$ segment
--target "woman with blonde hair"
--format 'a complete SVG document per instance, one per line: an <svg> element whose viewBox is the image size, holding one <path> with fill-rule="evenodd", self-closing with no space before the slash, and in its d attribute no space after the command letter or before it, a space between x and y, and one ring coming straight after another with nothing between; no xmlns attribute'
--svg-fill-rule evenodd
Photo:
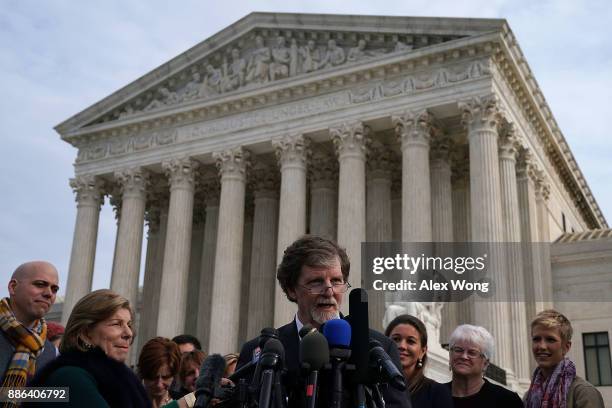
<svg viewBox="0 0 612 408"><path fill-rule="evenodd" d="M538 366L534 372L530 387L525 397L525 407L530 408L542 408L546 407L555 408L604 408L602 396L594 386L576 375L576 368L573 362L566 357L571 347L571 341L573 330L570 321L562 314L550 308L539 313L531 323L532 347L532 352Z"/></svg>
<svg viewBox="0 0 612 408"><path fill-rule="evenodd" d="M51 387L69 387L69 402L45 403L45 406L66 408L73 407L150 407L151 405L139 380L125 364L134 336L132 325L132 310L127 299L109 290L102 289L92 292L79 300L74 307L66 325L64 335L60 345L61 355L45 367L28 386Z"/></svg>

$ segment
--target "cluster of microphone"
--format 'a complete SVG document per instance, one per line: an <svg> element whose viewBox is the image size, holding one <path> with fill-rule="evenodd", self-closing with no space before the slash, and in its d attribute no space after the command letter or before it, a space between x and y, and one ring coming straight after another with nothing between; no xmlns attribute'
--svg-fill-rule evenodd
<svg viewBox="0 0 612 408"><path fill-rule="evenodd" d="M386 405L380 388L390 386L402 391L406 388L404 377L378 341L371 339L368 321L366 292L361 289L354 289L349 296L349 317L345 319L334 319L327 322L319 330L307 324L300 330L299 359L300 364L299 383L304 385L299 399L305 399L307 408L325 407L340 408L347 405L359 407L381 408ZM239 369L230 377L231 385L219 385L225 366L224 358L217 354L207 357L203 363L196 385L196 408L211 407L213 399L217 399L217 407L266 408L288 408L287 385L283 380L287 372L285 362L285 350L275 329L267 328L262 330L256 350L251 361ZM323 387L325 392L319 393Z"/></svg>

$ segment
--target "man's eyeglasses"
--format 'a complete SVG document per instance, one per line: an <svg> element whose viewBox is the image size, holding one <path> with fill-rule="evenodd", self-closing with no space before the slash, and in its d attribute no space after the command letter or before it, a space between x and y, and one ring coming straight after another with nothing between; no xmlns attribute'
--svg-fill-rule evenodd
<svg viewBox="0 0 612 408"><path fill-rule="evenodd" d="M335 282L328 285L322 282L312 283L304 285L297 285L307 290L311 294L316 295L320 295L326 292L328 288L331 288L333 293L338 294L347 292L351 285L347 282Z"/></svg>
<svg viewBox="0 0 612 408"><path fill-rule="evenodd" d="M482 354L479 350L473 349L465 349L461 347L455 346L454 346L450 349L455 356L463 356L465 353L469 359L475 359L479 357L485 357L483 353Z"/></svg>

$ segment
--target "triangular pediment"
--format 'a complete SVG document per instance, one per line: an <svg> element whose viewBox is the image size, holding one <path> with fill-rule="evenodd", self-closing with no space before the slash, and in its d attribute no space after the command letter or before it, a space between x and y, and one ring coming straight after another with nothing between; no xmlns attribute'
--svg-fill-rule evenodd
<svg viewBox="0 0 612 408"><path fill-rule="evenodd" d="M443 43L493 32L500 31L505 21L496 19L471 19L300 14L252 13L57 126L56 130L63 136L86 127L160 112L168 108L221 97L229 93L249 90L271 85L282 80L318 75L338 68L411 52Z"/></svg>

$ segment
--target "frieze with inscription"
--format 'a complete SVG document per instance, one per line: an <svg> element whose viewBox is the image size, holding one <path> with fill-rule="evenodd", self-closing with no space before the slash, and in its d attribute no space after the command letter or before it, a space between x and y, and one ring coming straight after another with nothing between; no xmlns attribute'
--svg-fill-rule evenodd
<svg viewBox="0 0 612 408"><path fill-rule="evenodd" d="M342 92L290 103L284 105L236 115L178 128L168 128L157 130L143 130L135 134L115 136L93 142L80 148L77 158L77 163L92 161L127 153L142 151L153 148L205 137L212 135L292 120L338 109L355 104L377 101L383 99L447 86L464 81L490 75L490 70L487 60L477 60L468 64L441 68L436 70L380 81L376 81Z"/></svg>

